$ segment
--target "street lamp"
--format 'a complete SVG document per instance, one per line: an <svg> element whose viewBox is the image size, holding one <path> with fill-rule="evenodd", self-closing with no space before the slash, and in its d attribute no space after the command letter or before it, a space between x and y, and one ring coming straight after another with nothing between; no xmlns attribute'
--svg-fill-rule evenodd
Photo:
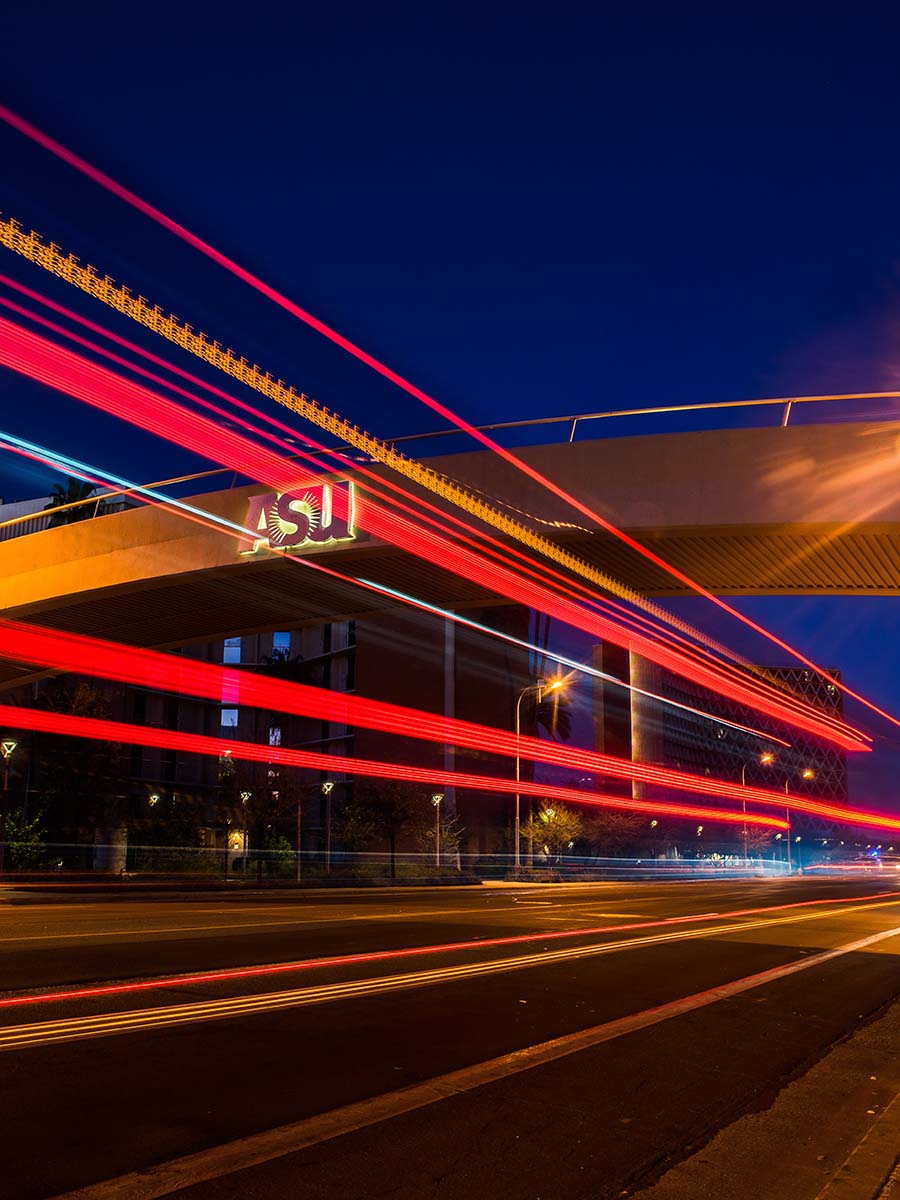
<svg viewBox="0 0 900 1200"><path fill-rule="evenodd" d="M332 806L331 795L334 785L333 781L328 780L322 783L322 792L326 799L326 836L325 859L325 872L330 874L331 856L331 837L332 815Z"/></svg>
<svg viewBox="0 0 900 1200"><path fill-rule="evenodd" d="M0 750L4 763L4 770L2 794L2 808L0 808L0 874L5 869L5 856L7 836L7 815L9 776L12 756L18 744L15 739L8 738L0 741Z"/></svg>
<svg viewBox="0 0 900 1200"><path fill-rule="evenodd" d="M539 705L545 692L558 691L564 686L565 680L560 676L548 682L541 680L522 689L518 695L515 708L515 777L517 788L515 795L514 864L516 875L520 869L520 803L521 799L518 787L520 780L520 729L521 703L524 697L534 691Z"/></svg>
<svg viewBox="0 0 900 1200"><path fill-rule="evenodd" d="M444 797L444 793L436 793L431 796L431 801L435 809L435 863L436 867L440 868L440 805Z"/></svg>
<svg viewBox="0 0 900 1200"><path fill-rule="evenodd" d="M793 875L793 868L791 848L791 827L790 808L786 803L785 810L785 815L788 827L787 834L785 840L788 875ZM815 778L815 772L811 767L806 767L800 773L802 780L809 781ZM765 765L771 765L775 760L775 756L771 752L767 752L761 756L760 761ZM786 777L784 781L784 791L786 796L790 795L789 790L790 777ZM781 839L779 834L776 840ZM797 837L796 842L801 840Z"/></svg>
<svg viewBox="0 0 900 1200"><path fill-rule="evenodd" d="M746 797L742 796L742 811L744 819L742 830L744 869L746 872L749 864L748 851L748 828L746 820ZM759 760L760 764L766 766L771 765L775 760L774 752L766 751L760 755ZM741 783L742 787L746 787L746 775L747 763L742 763L741 774Z"/></svg>
<svg viewBox="0 0 900 1200"><path fill-rule="evenodd" d="M252 791L248 790L241 790L240 795L241 802L244 809L244 841L243 872L245 879L249 866L249 829L247 822L246 806L252 795ZM257 861L260 865L260 872L262 869L261 864L262 860L260 856Z"/></svg>

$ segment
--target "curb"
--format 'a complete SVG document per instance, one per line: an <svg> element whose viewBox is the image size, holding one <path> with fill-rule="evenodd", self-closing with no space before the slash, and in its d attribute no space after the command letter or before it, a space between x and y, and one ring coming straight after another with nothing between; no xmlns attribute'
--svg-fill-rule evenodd
<svg viewBox="0 0 900 1200"><path fill-rule="evenodd" d="M818 1194L814 1200L878 1200L900 1161L900 1093L898 1093L873 1124L827 1185Z"/></svg>

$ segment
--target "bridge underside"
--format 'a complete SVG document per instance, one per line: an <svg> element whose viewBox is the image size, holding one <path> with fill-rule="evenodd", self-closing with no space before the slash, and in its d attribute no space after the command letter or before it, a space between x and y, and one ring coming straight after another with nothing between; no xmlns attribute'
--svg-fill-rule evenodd
<svg viewBox="0 0 900 1200"><path fill-rule="evenodd" d="M198 571L153 576L7 607L4 615L133 644L167 648L243 634L319 623L396 607L391 600L264 552L261 557ZM717 595L900 595L900 528L870 528L842 534L830 527L761 530L682 530L654 535L640 534L641 541ZM345 574L362 576L446 608L462 608L509 602L475 580L462 579L393 548L369 547L360 550L330 553L318 559ZM671 587L671 577L607 535L587 534L560 538L570 550L645 595L663 597L687 593ZM30 675L26 666L0 662L0 686L12 686ZM19 540L31 543L69 530L57 530Z"/></svg>

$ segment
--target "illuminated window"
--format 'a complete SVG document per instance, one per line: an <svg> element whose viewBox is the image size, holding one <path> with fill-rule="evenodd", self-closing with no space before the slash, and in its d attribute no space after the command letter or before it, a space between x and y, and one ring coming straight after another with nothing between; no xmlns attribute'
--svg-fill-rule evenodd
<svg viewBox="0 0 900 1200"><path fill-rule="evenodd" d="M239 711L237 708L223 708L221 711L221 726L224 728L236 728L238 723Z"/></svg>
<svg viewBox="0 0 900 1200"><path fill-rule="evenodd" d="M286 657L289 655L290 649L291 636L290 632L274 632L272 641L273 654L280 654Z"/></svg>
<svg viewBox="0 0 900 1200"><path fill-rule="evenodd" d="M223 653L223 664L239 664L241 660L241 637L225 638Z"/></svg>
<svg viewBox="0 0 900 1200"><path fill-rule="evenodd" d="M282 742L282 731L281 726L273 725L269 727L269 746L281 746Z"/></svg>

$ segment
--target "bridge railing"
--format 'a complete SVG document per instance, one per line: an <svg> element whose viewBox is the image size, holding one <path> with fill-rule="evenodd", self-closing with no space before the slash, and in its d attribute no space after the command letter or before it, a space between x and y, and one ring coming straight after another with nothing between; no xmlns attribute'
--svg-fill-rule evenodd
<svg viewBox="0 0 900 1200"><path fill-rule="evenodd" d="M766 426L776 420L782 428L795 423L801 410L822 421L822 406L827 406L825 421L847 423L900 419L900 390L779 397L615 409L484 424L474 428L514 445L543 444L563 439L571 444L581 436L613 436L735 428L759 425L761 416ZM20 515L0 522L0 541L39 531L59 522L58 518L66 513L63 523L103 516L129 506L130 499L139 497L136 488L111 489L43 512ZM473 448L468 436L455 427L401 435L387 440L391 443L416 443L422 454L445 449L435 444L453 438L457 442L446 447L447 453ZM230 477L229 487L251 482L228 468L216 468L141 485L146 489L183 491L183 485L202 482L212 484ZM690 429L672 427L672 417L691 423Z"/></svg>
<svg viewBox="0 0 900 1200"><path fill-rule="evenodd" d="M626 425L628 433L644 434L685 431L674 428L668 418L679 416L684 423L687 414L702 414L699 419L690 416L691 430L731 428L751 420L755 425L777 423L783 428L796 422L801 408L811 414L816 405L815 420L855 422L883 419L896 420L900 415L900 391L868 392L786 396L602 410L492 423L475 426L478 431L503 436L517 435L515 440L520 443L537 433L540 444L563 439L570 443L587 434L592 437L620 435ZM455 427L393 437L392 442L425 442L467 436ZM615 432L604 423L615 426Z"/></svg>

